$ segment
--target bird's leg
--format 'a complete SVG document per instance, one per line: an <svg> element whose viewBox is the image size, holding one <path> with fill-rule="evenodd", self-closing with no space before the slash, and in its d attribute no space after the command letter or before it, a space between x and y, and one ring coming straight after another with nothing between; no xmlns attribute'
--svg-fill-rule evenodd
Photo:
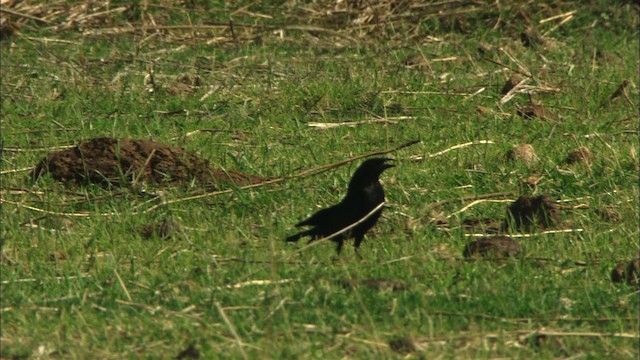
<svg viewBox="0 0 640 360"><path fill-rule="evenodd" d="M361 236L356 236L355 239L354 246L356 250L360 247L360 245L364 239L364 235L359 235Z"/></svg>
<svg viewBox="0 0 640 360"><path fill-rule="evenodd" d="M341 240L337 241L336 240L337 248L336 246L336 251L337 255L340 255L342 249L343 243L343 241Z"/></svg>
<svg viewBox="0 0 640 360"><path fill-rule="evenodd" d="M354 247L355 253L357 256L359 260L363 260L363 258L360 254L359 251L359 247L362 242L364 238L364 235L363 235L355 238Z"/></svg>

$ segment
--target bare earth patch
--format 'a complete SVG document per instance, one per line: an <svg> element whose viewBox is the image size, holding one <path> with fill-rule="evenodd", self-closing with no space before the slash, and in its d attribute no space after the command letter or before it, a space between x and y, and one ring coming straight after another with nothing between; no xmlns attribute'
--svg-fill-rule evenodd
<svg viewBox="0 0 640 360"><path fill-rule="evenodd" d="M179 183L186 184L192 181L209 189L216 189L221 185L236 185L240 186L262 182L263 178L231 170L225 170L213 167L205 160L179 147L151 141L103 137L80 142L76 147L51 153L39 162L32 174L35 181L48 172L55 180L67 183L87 184L91 183L103 185L125 186L136 182L167 183Z"/></svg>
<svg viewBox="0 0 640 360"><path fill-rule="evenodd" d="M513 225L514 229L530 231L535 228L546 229L557 227L561 222L559 209L555 201L548 196L544 195L534 197L522 196L508 207L507 226Z"/></svg>
<svg viewBox="0 0 640 360"><path fill-rule="evenodd" d="M613 282L620 283L625 282L631 285L640 285L640 258L628 261L619 263L614 269L611 274L611 278Z"/></svg>

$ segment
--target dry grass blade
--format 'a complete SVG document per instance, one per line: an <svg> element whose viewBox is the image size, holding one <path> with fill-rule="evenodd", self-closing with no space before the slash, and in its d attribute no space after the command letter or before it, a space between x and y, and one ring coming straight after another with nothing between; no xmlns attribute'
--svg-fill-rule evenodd
<svg viewBox="0 0 640 360"><path fill-rule="evenodd" d="M35 169L35 166L30 167L17 169L6 170L0 171L0 175L23 172L31 171Z"/></svg>
<svg viewBox="0 0 640 360"><path fill-rule="evenodd" d="M125 293L129 302L131 302L133 301L131 296L124 282L115 268L114 271L113 269L114 273L121 287Z"/></svg>
<svg viewBox="0 0 640 360"><path fill-rule="evenodd" d="M291 176L271 179L266 181L254 184L238 187L237 190L242 190L257 188L268 185L281 183L288 180L314 175L324 172L337 167L342 166L366 157L384 155L411 146L420 142L420 140L414 140L393 148L384 150L371 152L360 155L344 160L330 164L305 170ZM160 207L172 204L199 199L214 196L231 193L237 189L227 189L183 198L166 201L160 204L157 204L143 211L143 213L148 213Z"/></svg>
<svg viewBox="0 0 640 360"><path fill-rule="evenodd" d="M426 208L429 210L435 209L435 208L448 203L455 201L464 201L473 200L488 199L498 197L512 196L515 194L512 192L498 192L496 193L491 193L480 195L476 195L464 197L457 199L449 199L441 200L437 202L431 204Z"/></svg>
<svg viewBox="0 0 640 360"><path fill-rule="evenodd" d="M226 315L223 309L220 304L221 303L216 302L215 304L218 311L220 315L229 329L236 341L236 345L237 345L244 359L247 359L247 355L244 350L243 345L243 343L236 330L234 326Z"/></svg>
<svg viewBox="0 0 640 360"><path fill-rule="evenodd" d="M383 207L386 203L383 201L377 206L367 214L359 220L344 228L343 228L336 232L330 235L320 239L311 242L305 246L301 248L295 252L296 254L301 252L313 246L315 246L321 243L331 239L341 234L346 232L365 221Z"/></svg>
<svg viewBox="0 0 640 360"><path fill-rule="evenodd" d="M240 288L248 286L265 285L280 284L288 283L297 280L295 279L283 279L279 280L251 280L240 283L233 284L229 284L224 286L217 287L214 289L233 289Z"/></svg>
<svg viewBox="0 0 640 360"><path fill-rule="evenodd" d="M30 282L42 281L45 279L28 278L24 278L22 279L8 280L4 280L0 283L3 284L19 283ZM79 279L91 277L93 275L87 274L82 274L84 275L76 276L60 276L52 278L55 280L64 280ZM47 279L45 280L49 280L51 279Z"/></svg>
<svg viewBox="0 0 640 360"><path fill-rule="evenodd" d="M157 149L156 148L152 149L152 150L147 158L144 163L142 167L132 183L132 186L136 186L140 178L144 173L144 169L146 169L154 155Z"/></svg>
<svg viewBox="0 0 640 360"><path fill-rule="evenodd" d="M510 203L514 201L513 199L503 199L499 200L483 199L477 199L461 208L461 209L450 214L446 217L448 219L452 217L462 213L472 207L478 204L487 202L492 203Z"/></svg>
<svg viewBox="0 0 640 360"><path fill-rule="evenodd" d="M51 24L53 23L47 20L34 16L20 12L6 8L3 3L3 5L4 6L0 7L0 12L2 12L16 16L25 18L39 22L46 24Z"/></svg>
<svg viewBox="0 0 640 360"><path fill-rule="evenodd" d="M410 160L415 162L424 160L428 158L431 158L443 155L453 150L464 148L469 146L476 145L495 144L495 142L491 140L479 140L456 145L450 147L441 151L435 153L424 155L425 156L419 155L410 156Z"/></svg>
<svg viewBox="0 0 640 360"><path fill-rule="evenodd" d="M57 150L61 150L73 148L76 146L74 145L65 145L63 146L56 146L44 148L32 148L28 149L16 148L4 148L1 150L8 152L16 153L29 152L37 152L44 151L49 152Z"/></svg>
<svg viewBox="0 0 640 360"><path fill-rule="evenodd" d="M84 212L80 213L57 212L38 208L27 205L17 202L11 201L4 199L0 198L0 203L6 203L38 212L57 216L80 217L89 217L93 215L102 216L113 216L118 214L114 212L110 213L106 213L94 214Z"/></svg>
<svg viewBox="0 0 640 360"><path fill-rule="evenodd" d="M640 339L640 335L635 333L614 333L592 332L568 332L554 331L541 330L533 333L540 335L552 336L563 337L609 337L619 338ZM530 333L530 331L522 330L518 333Z"/></svg>
<svg viewBox="0 0 640 360"><path fill-rule="evenodd" d="M499 104L503 105L513 98L514 95L518 93L525 83L529 81L531 79L527 78L524 78L505 94L501 99Z"/></svg>
<svg viewBox="0 0 640 360"><path fill-rule="evenodd" d="M579 232L583 232L586 230L582 228L577 228L573 229L564 229L552 230L542 231L538 233L514 234L510 234L500 235L512 238L526 238L533 237L541 235L555 234L570 233ZM464 236L469 237L486 237L488 234L464 234Z"/></svg>
<svg viewBox="0 0 640 360"><path fill-rule="evenodd" d="M412 120L416 117L404 116L397 117L379 118L359 121L341 122L334 123L318 122L311 122L307 123L308 126L320 129L328 129L340 127L345 126L350 127L354 127L359 125L372 124L397 124L399 120Z"/></svg>

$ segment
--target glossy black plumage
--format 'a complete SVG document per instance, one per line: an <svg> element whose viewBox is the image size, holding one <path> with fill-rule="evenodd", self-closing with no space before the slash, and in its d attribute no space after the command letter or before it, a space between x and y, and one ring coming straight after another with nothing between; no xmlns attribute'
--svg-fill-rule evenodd
<svg viewBox="0 0 640 360"><path fill-rule="evenodd" d="M395 166L387 163L393 159L386 158L372 158L365 161L360 165L351 178L346 195L341 202L331 207L319 211L307 219L298 223L295 227L310 226L311 228L286 238L288 242L297 241L304 236L311 236L309 242L329 236L359 221L378 206L385 201L384 189L379 181L379 177L385 169ZM357 251L364 238L365 233L377 222L382 212L382 207L368 218L351 229L330 239L337 243L336 253L340 254L344 241L350 238L355 238L354 246Z"/></svg>

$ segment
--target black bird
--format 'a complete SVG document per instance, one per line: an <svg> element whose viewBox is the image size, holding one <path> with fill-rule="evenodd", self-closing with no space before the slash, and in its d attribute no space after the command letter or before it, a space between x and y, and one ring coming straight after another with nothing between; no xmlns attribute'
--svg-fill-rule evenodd
<svg viewBox="0 0 640 360"><path fill-rule="evenodd" d="M386 162L393 160L388 158L371 158L362 163L351 178L346 195L341 202L333 206L319 211L307 219L295 225L297 227L312 226L312 228L286 238L286 242L294 242L305 236L311 236L309 243L320 238L327 237L359 221L385 201L384 189L379 181L379 177L383 171L394 166ZM358 249L364 238L365 233L377 222L382 212L382 207L363 222L344 232L330 239L337 243L337 254L340 254L344 240L351 238L355 239L354 247L358 255Z"/></svg>

